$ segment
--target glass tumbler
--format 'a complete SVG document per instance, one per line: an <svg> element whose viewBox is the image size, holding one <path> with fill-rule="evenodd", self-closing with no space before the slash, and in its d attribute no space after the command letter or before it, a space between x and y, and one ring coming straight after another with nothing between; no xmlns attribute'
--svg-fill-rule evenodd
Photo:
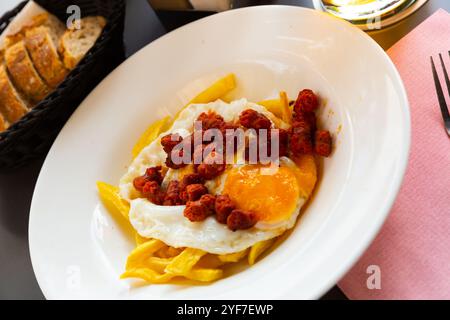
<svg viewBox="0 0 450 320"><path fill-rule="evenodd" d="M324 10L336 16L352 22L356 22L364 20L369 20L377 18L382 18L387 16L391 16L415 2L415 0L320 0L322 6Z"/></svg>

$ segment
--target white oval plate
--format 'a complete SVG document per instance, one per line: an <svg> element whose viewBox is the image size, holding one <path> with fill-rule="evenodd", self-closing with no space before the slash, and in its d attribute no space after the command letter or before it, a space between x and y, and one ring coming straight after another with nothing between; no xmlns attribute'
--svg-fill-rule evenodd
<svg viewBox="0 0 450 320"><path fill-rule="evenodd" d="M46 297L52 299L104 298L109 299L201 299L318 298L340 279L368 246L385 220L400 186L407 162L410 137L410 122L407 98L400 78L394 66L382 49L365 34L350 24L312 10L286 6L262 6L229 11L206 18L179 29L155 41L125 62L103 81L81 105L63 129L49 153L37 182L31 208L29 230L30 251L35 274ZM325 98L322 114L323 126L334 132L336 144L332 157L324 161L323 175L313 200L290 235L272 252L254 266L209 285L158 285L138 286L118 278L124 269L126 259L134 244L126 229L110 216L98 199L95 183L100 180L116 184L131 160L131 149L139 136L151 122L168 114L173 114L198 92L228 72L236 72L239 88L232 95L256 101L276 96L279 90L287 90L290 97L295 97L300 88L312 88Z"/></svg>

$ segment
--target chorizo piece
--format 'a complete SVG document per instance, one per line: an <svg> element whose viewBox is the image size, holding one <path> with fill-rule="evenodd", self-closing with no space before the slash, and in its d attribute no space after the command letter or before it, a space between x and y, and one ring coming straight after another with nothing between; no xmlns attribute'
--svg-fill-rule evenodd
<svg viewBox="0 0 450 320"><path fill-rule="evenodd" d="M146 183L142 189L142 194L151 202L155 204L160 205L163 203L165 195L163 191L161 189L159 184L155 181L150 181Z"/></svg>
<svg viewBox="0 0 450 320"><path fill-rule="evenodd" d="M310 127L301 122L295 122L291 128L289 134L289 140L291 152L295 155L308 154L312 154L314 150L312 133Z"/></svg>
<svg viewBox="0 0 450 320"><path fill-rule="evenodd" d="M226 224L227 224L227 218L236 207L234 203L230 198L228 195L220 195L216 197L215 205L216 219L219 223Z"/></svg>
<svg viewBox="0 0 450 320"><path fill-rule="evenodd" d="M297 99L294 106L294 110L296 113L305 112L309 112L311 113L316 111L319 105L319 101L317 96L313 91L309 89L305 89L305 90L300 91Z"/></svg>
<svg viewBox="0 0 450 320"><path fill-rule="evenodd" d="M320 130L316 132L315 137L315 150L316 154L317 154L324 157L329 157L331 153L332 149L332 140L331 135L329 131L321 130Z"/></svg>
<svg viewBox="0 0 450 320"><path fill-rule="evenodd" d="M189 185L194 184L202 184L204 183L204 179L202 178L200 174L196 173L191 173L193 174L187 174L183 176L180 186L180 189L183 190Z"/></svg>
<svg viewBox="0 0 450 320"><path fill-rule="evenodd" d="M227 219L227 225L229 229L233 231L240 230L245 230L251 228L258 222L256 214L250 211L246 211L234 209L230 214Z"/></svg>
<svg viewBox="0 0 450 320"><path fill-rule="evenodd" d="M219 115L214 112L204 112L197 117L197 121L201 122L202 126L202 130L205 131L211 129L220 129L224 124L225 123L223 117Z"/></svg>
<svg viewBox="0 0 450 320"><path fill-rule="evenodd" d="M162 168L161 166L155 166L157 167L153 167L146 169L146 171L145 176L148 181L155 181L159 184L161 184L163 180L163 177L161 172Z"/></svg>
<svg viewBox="0 0 450 320"><path fill-rule="evenodd" d="M264 115L256 111L251 109L247 109L240 114L239 120L241 125L247 128L251 128L256 130L265 129L270 129L272 124L270 120Z"/></svg>
<svg viewBox="0 0 450 320"><path fill-rule="evenodd" d="M302 112L295 112L293 115L293 119L294 121L293 126L299 127L300 126L305 127L309 127L309 129L313 132L315 132L317 128L317 121L316 114L313 112L306 112L300 111Z"/></svg>
<svg viewBox="0 0 450 320"><path fill-rule="evenodd" d="M220 175L225 171L226 167L225 163L221 164L217 164L215 163L209 164L203 163L197 166L197 172L201 175L203 179L208 180L214 179L216 177Z"/></svg>
<svg viewBox="0 0 450 320"><path fill-rule="evenodd" d="M148 182L145 176L138 176L140 177L136 177L133 181L133 185L135 189L141 192L145 184Z"/></svg>
<svg viewBox="0 0 450 320"><path fill-rule="evenodd" d="M207 180L211 180L220 175L225 171L226 167L225 159L223 158L223 154L219 154L213 151L208 154L204 160L196 169L197 173L201 175L203 179Z"/></svg>
<svg viewBox="0 0 450 320"><path fill-rule="evenodd" d="M179 144L184 139L178 134L169 134L161 138L161 144L163 147L163 149L168 155L171 151L172 153L173 148Z"/></svg>
<svg viewBox="0 0 450 320"><path fill-rule="evenodd" d="M202 163L205 149L207 145L206 144L203 144L196 146L193 153L193 162L195 166L197 166Z"/></svg>
<svg viewBox="0 0 450 320"><path fill-rule="evenodd" d="M183 203L180 197L179 181L175 180L174 180L169 182L164 199L163 204L165 206L171 206L182 205Z"/></svg>
<svg viewBox="0 0 450 320"><path fill-rule="evenodd" d="M144 186L147 182L153 181L157 182L158 186L163 181L163 177L161 172L162 168L161 166L155 166L157 167L153 167L146 169L145 175L137 177L133 180L133 184L134 186L137 190L142 192L142 190Z"/></svg>
<svg viewBox="0 0 450 320"><path fill-rule="evenodd" d="M288 151L289 147L288 145L289 137L288 131L283 129L278 129L279 131L279 157L283 157L288 155Z"/></svg>
<svg viewBox="0 0 450 320"><path fill-rule="evenodd" d="M204 195L208 193L208 191L206 187L202 184L189 184L181 193L181 200L185 202L193 201L197 201L198 200Z"/></svg>
<svg viewBox="0 0 450 320"><path fill-rule="evenodd" d="M214 213L215 209L216 196L209 194L205 194L200 197L199 202L205 206Z"/></svg>
<svg viewBox="0 0 450 320"><path fill-rule="evenodd" d="M184 210L184 216L190 220L192 222L199 222L203 221L213 213L211 210L199 201L191 201L186 204L186 208Z"/></svg>
<svg viewBox="0 0 450 320"><path fill-rule="evenodd" d="M168 154L166 159L165 164L168 168L175 169L179 169L184 167L188 165L189 164L184 163L184 161L181 161L181 163L175 163L172 158L172 155L174 152L178 152L178 156L180 160L181 159L183 158L183 151L182 149L177 151L173 150Z"/></svg>

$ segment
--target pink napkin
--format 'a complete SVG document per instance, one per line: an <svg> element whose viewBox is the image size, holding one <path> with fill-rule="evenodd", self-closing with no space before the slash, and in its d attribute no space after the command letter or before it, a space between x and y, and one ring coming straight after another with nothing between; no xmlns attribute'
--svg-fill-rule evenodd
<svg viewBox="0 0 450 320"><path fill-rule="evenodd" d="M349 299L450 299L450 139L445 132L436 94L430 64L430 55L434 57L440 72L439 52L443 54L449 72L450 62L448 52L450 48L450 14L441 9L387 51L389 55L397 67L405 84L409 96L412 118L412 143L409 164L402 188L388 219L374 242L348 274L340 281L339 286Z"/></svg>

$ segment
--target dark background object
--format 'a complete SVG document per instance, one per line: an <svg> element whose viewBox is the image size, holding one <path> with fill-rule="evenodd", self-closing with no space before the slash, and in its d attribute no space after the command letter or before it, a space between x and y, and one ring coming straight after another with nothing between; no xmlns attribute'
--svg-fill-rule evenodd
<svg viewBox="0 0 450 320"><path fill-rule="evenodd" d="M33 272L29 255L28 240L28 219L33 190L44 160L43 155L23 168L0 172L0 299L43 299L44 297L38 286ZM166 31L162 24L148 4L146 0L127 0L124 40L126 47L126 56L128 57L152 41L163 35ZM450 11L450 0L430 0L424 7L411 17L392 27L379 31L371 36L386 49L388 48L416 26L440 8ZM312 2L308 0L245 0L252 4L288 4L312 7ZM335 287L322 298L326 300L346 299L339 288ZM166 18L172 19L171 24L178 24L176 16ZM60 177L62 182L64 177ZM60 185L55 182L55 186Z"/></svg>
<svg viewBox="0 0 450 320"><path fill-rule="evenodd" d="M110 0L106 1L98 0L35 0L42 6L65 22L68 16L66 12L68 6L74 4L80 6L82 16L97 15L103 16L109 21L97 42L78 65L57 88L20 120L14 124L6 131L0 134L0 169L4 170L10 167L18 167L27 163L32 159L47 152L62 127L73 112L96 85L118 65L124 60L123 34L125 11L125 2L121 0ZM26 3L25 1L12 11L8 13L0 19L0 33L4 30L10 22Z"/></svg>

